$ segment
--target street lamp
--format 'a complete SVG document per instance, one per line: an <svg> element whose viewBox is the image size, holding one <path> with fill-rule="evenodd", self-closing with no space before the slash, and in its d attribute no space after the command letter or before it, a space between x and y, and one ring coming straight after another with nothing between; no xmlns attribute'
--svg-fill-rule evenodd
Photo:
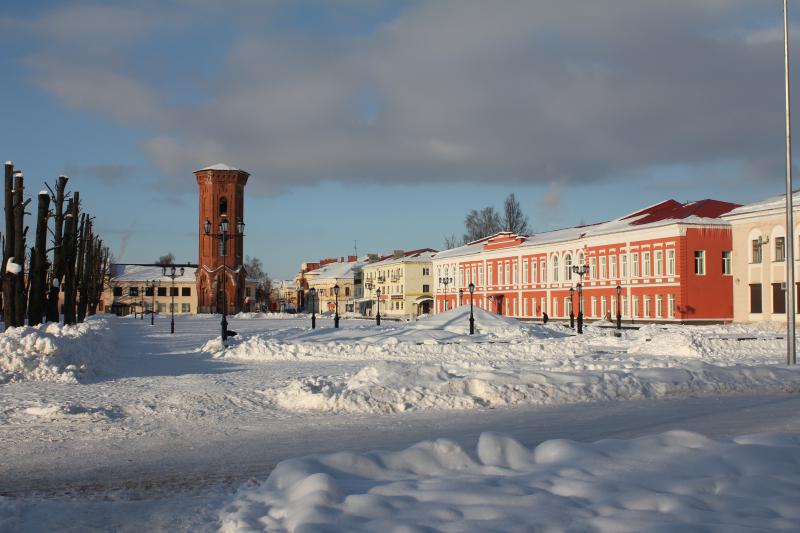
<svg viewBox="0 0 800 533"><path fill-rule="evenodd" d="M375 292L376 292L377 307L376 320L376 326L380 326L381 322L380 311L380 300L381 292L380 288L377 288Z"/></svg>
<svg viewBox="0 0 800 533"><path fill-rule="evenodd" d="M227 312L227 287L226 273L227 269L228 241L232 239L243 238L245 225L242 218L237 218L237 222L233 233L229 233L229 222L227 216L223 215L218 226L218 233L215 234L211 232L212 226L211 221L207 218L204 224L204 231L206 236L220 241L221 245L221 255L223 259L222 285L223 291L221 330L223 346L227 339L229 333L227 328L228 324L226 316Z"/></svg>
<svg viewBox="0 0 800 533"><path fill-rule="evenodd" d="M309 297L311 302L312 312L311 321L312 319L312 329L316 328L315 302L316 294L316 288L313 287L309 289Z"/></svg>
<svg viewBox="0 0 800 533"><path fill-rule="evenodd" d="M470 295L470 312L469 323L470 325L469 334L472 335L474 334L474 327L473 304L473 296L475 288L474 283L470 283L468 288Z"/></svg>
<svg viewBox="0 0 800 533"><path fill-rule="evenodd" d="M140 289L141 291L141 302L140 306L141 310L141 315L140 320L142 320L143 321L145 309L144 311L145 286Z"/></svg>
<svg viewBox="0 0 800 533"><path fill-rule="evenodd" d="M447 288L448 284L452 282L452 278L446 277L440 277L439 279L439 283L443 285L444 285L444 311L448 311L447 292Z"/></svg>
<svg viewBox="0 0 800 533"><path fill-rule="evenodd" d="M458 292L459 296L459 306L463 305L463 292L464 294L463 288L460 288Z"/></svg>
<svg viewBox="0 0 800 533"><path fill-rule="evenodd" d="M589 266L585 264L579 266L575 264L572 268L572 272L580 277L580 281L577 286L579 299L578 327L577 331L579 334L583 334L583 298L582 294L583 286L583 278L589 271Z"/></svg>
<svg viewBox="0 0 800 533"><path fill-rule="evenodd" d="M616 287L617 297L617 329L620 330L621 328L621 306L620 302L621 298L622 287L618 284Z"/></svg>
<svg viewBox="0 0 800 533"><path fill-rule="evenodd" d="M334 327L339 329L339 320L340 318L338 312L338 299L340 288L338 284L334 284L333 290L335 297L335 306Z"/></svg>
<svg viewBox="0 0 800 533"><path fill-rule="evenodd" d="M184 267L180 267L179 272L173 264L170 269L169 274L167 271L167 267L165 266L162 267L162 274L163 276L171 278L171 287L170 291L171 297L171 303L170 307L171 313L171 329L170 333L174 335L174 312L175 306L174 302L175 290L175 277L183 276L185 271Z"/></svg>
<svg viewBox="0 0 800 533"><path fill-rule="evenodd" d="M151 290L151 326L154 325L155 301L156 287L160 286L160 280L150 280L149 283L149 287Z"/></svg>
<svg viewBox="0 0 800 533"><path fill-rule="evenodd" d="M575 328L574 302L574 295L575 289L571 286L569 290L570 296L570 315L569 313L570 321L570 328L573 329Z"/></svg>

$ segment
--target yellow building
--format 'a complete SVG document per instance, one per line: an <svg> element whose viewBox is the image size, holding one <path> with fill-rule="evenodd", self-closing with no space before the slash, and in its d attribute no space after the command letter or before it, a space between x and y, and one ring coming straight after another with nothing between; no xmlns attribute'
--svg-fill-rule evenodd
<svg viewBox="0 0 800 533"><path fill-rule="evenodd" d="M144 311L148 313L155 308L155 313L170 313L173 309L176 314L197 313L196 276L196 266L175 265L178 275L174 281L169 277L163 275L161 266L148 265L114 264L111 267L109 280L101 299L102 311L123 315ZM180 275L180 268L184 269L183 275ZM168 274L171 266L167 266Z"/></svg>
<svg viewBox="0 0 800 533"><path fill-rule="evenodd" d="M309 290L313 287L316 291L316 301L313 305L318 313L334 313L337 300L334 290L334 286L339 285L338 308L339 313L353 312L355 300L354 284L355 270L364 263L351 257L346 260L328 264L320 268L305 273L304 277ZM309 294L306 290L306 300Z"/></svg>
<svg viewBox="0 0 800 533"><path fill-rule="evenodd" d="M377 292L380 288L380 314L389 318L403 319L431 313L433 303L433 292L432 259L435 251L429 248L407 252L399 250L380 260L367 263L361 266L364 291L364 298L370 301L366 314L373 317L378 310L377 305Z"/></svg>

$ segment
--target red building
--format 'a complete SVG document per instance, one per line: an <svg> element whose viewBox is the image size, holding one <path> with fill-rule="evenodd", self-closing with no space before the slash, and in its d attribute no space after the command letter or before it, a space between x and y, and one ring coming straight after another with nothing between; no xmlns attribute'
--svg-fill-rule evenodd
<svg viewBox="0 0 800 533"><path fill-rule="evenodd" d="M244 188L249 177L248 173L226 165L218 164L194 172L199 188L199 217L198 224L199 246L199 262L197 274L198 313L222 312L224 302L228 313L237 313L242 307L245 296L246 273L243 264L243 235L239 235L238 226L244 219ZM228 238L224 240L219 238L222 221L227 221L228 229Z"/></svg>
<svg viewBox="0 0 800 533"><path fill-rule="evenodd" d="M578 284L581 284L584 316L588 319L615 318L618 310L625 320L693 322L698 321L728 321L733 319L731 260L732 239L730 225L719 217L738 205L710 199L684 204L668 200L608 222L522 236L504 232L457 248L438 253L434 258L435 312L441 312L457 305L459 288L466 294L470 283L475 284L474 305L500 314L523 318L541 317L545 312L552 318L566 318L579 312ZM573 271L573 266L584 266L588 272L582 278Z"/></svg>

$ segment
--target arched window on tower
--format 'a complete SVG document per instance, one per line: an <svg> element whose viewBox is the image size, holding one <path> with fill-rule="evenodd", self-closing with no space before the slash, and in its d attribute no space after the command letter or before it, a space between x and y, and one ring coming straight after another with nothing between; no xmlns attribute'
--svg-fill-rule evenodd
<svg viewBox="0 0 800 533"><path fill-rule="evenodd" d="M226 215L227 213L228 204L227 202L227 198L223 196L223 197L220 198L219 203L219 215Z"/></svg>

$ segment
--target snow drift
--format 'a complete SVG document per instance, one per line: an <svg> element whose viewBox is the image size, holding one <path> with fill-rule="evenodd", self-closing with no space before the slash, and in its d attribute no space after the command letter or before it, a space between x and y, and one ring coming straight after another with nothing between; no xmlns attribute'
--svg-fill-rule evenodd
<svg viewBox="0 0 800 533"><path fill-rule="evenodd" d="M75 382L101 373L109 364L109 354L115 349L107 318L92 318L83 323L69 326L52 323L28 327L11 328L0 334L0 383L28 381L50 381Z"/></svg>
<svg viewBox="0 0 800 533"><path fill-rule="evenodd" d="M262 486L242 488L219 514L222 532L267 530L294 531L328 531L332 527L342 531L617 531L796 531L800 515L796 502L800 496L800 435L757 435L719 442L691 432L673 431L631 440L605 440L590 444L564 440L548 440L530 451L511 438L483 432L473 454L448 440L423 441L405 450L359 454L344 452L282 461Z"/></svg>

